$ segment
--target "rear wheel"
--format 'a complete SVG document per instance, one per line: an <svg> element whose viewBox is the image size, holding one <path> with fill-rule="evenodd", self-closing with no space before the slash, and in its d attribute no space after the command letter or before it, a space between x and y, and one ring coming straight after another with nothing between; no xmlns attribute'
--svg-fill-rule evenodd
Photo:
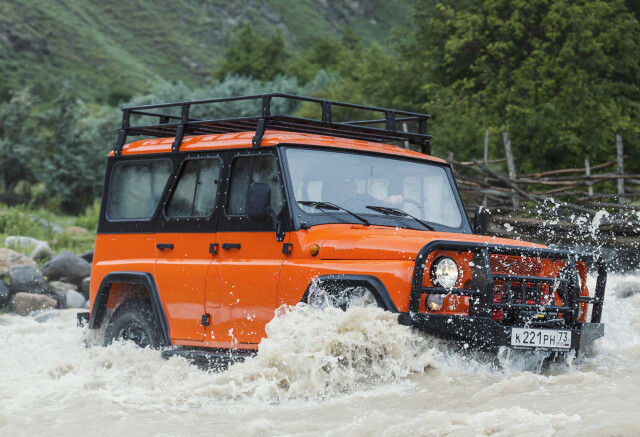
<svg viewBox="0 0 640 437"><path fill-rule="evenodd" d="M156 319L152 311L149 301L138 299L128 301L119 306L109 321L105 334L105 345L109 345L115 340L126 340L131 341L140 347L146 347L159 348L161 344L160 335Z"/></svg>

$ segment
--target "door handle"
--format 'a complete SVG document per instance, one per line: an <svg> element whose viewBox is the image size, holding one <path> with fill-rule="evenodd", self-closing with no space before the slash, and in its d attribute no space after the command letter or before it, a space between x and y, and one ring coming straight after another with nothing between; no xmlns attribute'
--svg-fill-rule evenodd
<svg viewBox="0 0 640 437"><path fill-rule="evenodd" d="M221 247L225 250L235 249L239 249L241 248L241 244L235 243L222 243Z"/></svg>
<svg viewBox="0 0 640 437"><path fill-rule="evenodd" d="M175 248L174 247L174 245L169 243L160 243L155 246L160 250L171 249Z"/></svg>

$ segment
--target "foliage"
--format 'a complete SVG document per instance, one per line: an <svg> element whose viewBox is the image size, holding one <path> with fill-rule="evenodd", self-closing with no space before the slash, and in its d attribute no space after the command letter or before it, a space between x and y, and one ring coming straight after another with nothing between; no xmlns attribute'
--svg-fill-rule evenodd
<svg viewBox="0 0 640 437"><path fill-rule="evenodd" d="M415 8L415 42L426 49L411 61L426 68L422 85L430 97L424 108L448 115L449 121L444 120L443 133L438 140L450 148L464 151L463 146L472 142L480 143L481 131L472 136L451 134L460 130L451 127L456 120L479 127L492 127L495 134L505 129L510 131L522 165L526 169L542 168L548 165L575 165L581 162L584 151L592 155L594 162L611 158L615 132L622 131L629 147L637 151L638 125L634 122L640 114L640 26L635 16L628 11L622 0L571 1L523 0L469 0L464 2L419 0Z"/></svg>
<svg viewBox="0 0 640 437"><path fill-rule="evenodd" d="M49 209L20 206L10 207L0 204L0 245L8 235L25 236L48 242L55 254L67 250L77 253L82 253L91 249L95 240L95 225L97 225L97 214L94 208L77 217L52 213ZM84 227L90 233L79 235L72 235L57 231L55 225L64 228L74 225ZM32 248L16 249L28 255Z"/></svg>

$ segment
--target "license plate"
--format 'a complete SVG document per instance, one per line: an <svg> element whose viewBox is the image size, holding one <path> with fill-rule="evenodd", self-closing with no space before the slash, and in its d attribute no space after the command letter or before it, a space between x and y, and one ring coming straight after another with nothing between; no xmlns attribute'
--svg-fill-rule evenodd
<svg viewBox="0 0 640 437"><path fill-rule="evenodd" d="M512 328L511 333L511 345L519 347L544 348L563 349L569 349L571 346L571 331L565 330L536 329L520 328Z"/></svg>

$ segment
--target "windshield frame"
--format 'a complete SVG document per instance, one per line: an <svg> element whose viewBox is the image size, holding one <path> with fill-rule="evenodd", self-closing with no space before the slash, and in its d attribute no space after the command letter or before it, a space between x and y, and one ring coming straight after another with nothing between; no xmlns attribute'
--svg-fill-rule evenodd
<svg viewBox="0 0 640 437"><path fill-rule="evenodd" d="M426 221L424 222L433 227L436 232L443 232L472 234L472 228L452 171L450 164L426 159L413 158L400 155L339 148L326 146L316 145L282 143L277 146L277 151L284 175L283 180L286 195L293 219L294 231L322 224L363 224L345 211L326 211L320 210L314 214L306 211L296 202L286 151L292 149L321 150L325 151L379 157L396 160L402 160L425 165L432 165L443 169L450 184L456 204L461 215L461 224L455 228L439 223ZM358 214L364 216L373 226L384 226L404 228L429 232L426 228L418 223L414 219L407 217L393 217L372 211L368 213L359 211Z"/></svg>

